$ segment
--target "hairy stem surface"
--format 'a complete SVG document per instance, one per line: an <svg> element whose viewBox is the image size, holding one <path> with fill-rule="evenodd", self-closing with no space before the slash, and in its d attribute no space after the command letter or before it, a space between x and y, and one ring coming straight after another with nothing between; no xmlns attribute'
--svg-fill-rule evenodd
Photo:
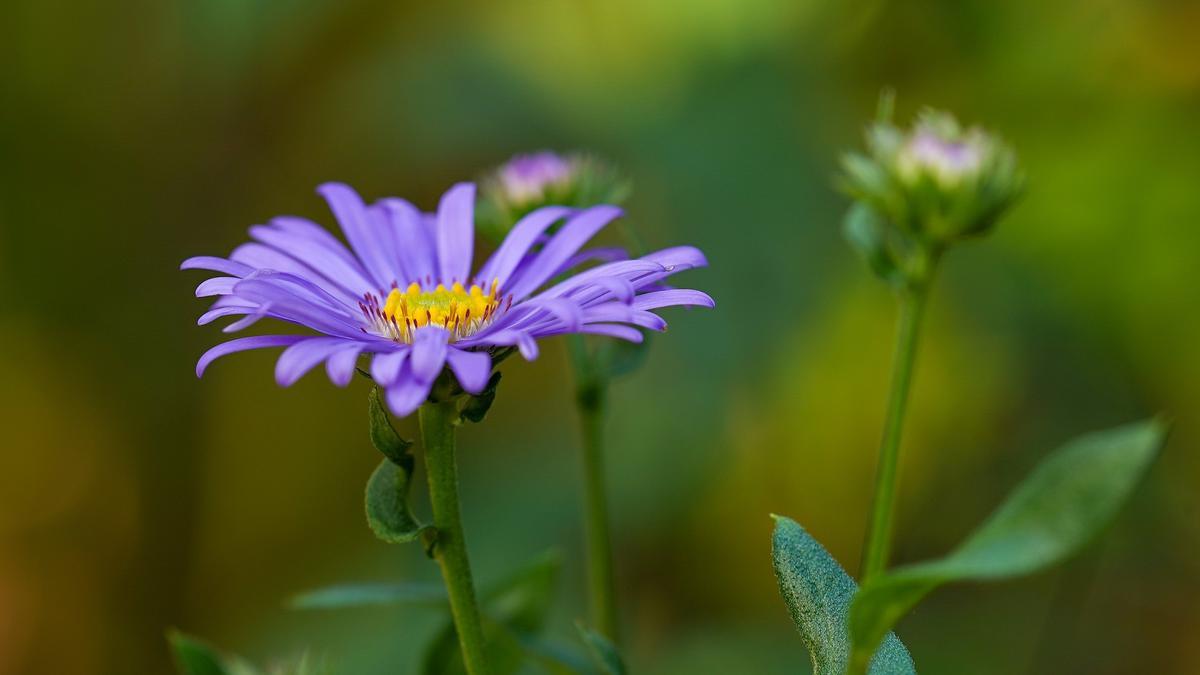
<svg viewBox="0 0 1200 675"><path fill-rule="evenodd" d="M485 642L461 519L455 451L455 424L459 415L455 402L425 403L418 412L424 448L430 499L437 536L434 552L442 572L450 603L450 607L466 669L469 675L487 675L489 671L485 653Z"/></svg>

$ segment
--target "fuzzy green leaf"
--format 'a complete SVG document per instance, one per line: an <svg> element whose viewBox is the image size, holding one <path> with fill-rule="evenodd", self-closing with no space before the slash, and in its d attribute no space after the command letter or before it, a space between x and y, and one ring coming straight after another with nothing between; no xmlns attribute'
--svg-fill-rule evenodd
<svg viewBox="0 0 1200 675"><path fill-rule="evenodd" d="M583 641L587 646L596 665L604 675L626 675L627 669L616 647L604 636L588 628L581 622L577 622L576 626Z"/></svg>
<svg viewBox="0 0 1200 675"><path fill-rule="evenodd" d="M531 656L541 661L545 655L531 654L526 642L542 630L550 607L555 584L561 564L561 556L555 552L549 552L497 583L489 585L480 596L483 614L489 664L493 675L505 675L517 672L525 660ZM424 675L459 675L465 673L456 633L452 622L448 621L435 635L425 652L420 672Z"/></svg>
<svg viewBox="0 0 1200 675"><path fill-rule="evenodd" d="M367 484L365 499L365 509L369 526L379 539L389 543L404 543L413 541L419 538L425 528L413 515L407 502L411 476L411 469L395 464L389 459L384 459L374 471Z"/></svg>
<svg viewBox="0 0 1200 675"><path fill-rule="evenodd" d="M401 437L391 423L390 418L382 402L379 387L372 387L369 393L369 434L373 446L396 465L405 467L411 475L414 463L410 450L413 443Z"/></svg>
<svg viewBox="0 0 1200 675"><path fill-rule="evenodd" d="M846 627L846 617L857 586L825 549L795 521L782 516L774 516L776 523L773 539L773 562L781 592L798 631L811 657L814 675L841 675L847 665L850 653L850 642ZM874 675L910 675L915 673L915 667L907 650L895 635L889 634L874 656L870 671Z"/></svg>
<svg viewBox="0 0 1200 675"><path fill-rule="evenodd" d="M259 675L259 671L250 663L239 657L223 653L203 641L175 630L170 630L167 637L180 675Z"/></svg>
<svg viewBox="0 0 1200 675"><path fill-rule="evenodd" d="M944 558L895 569L867 582L855 597L850 613L850 628L853 644L851 672L861 672L864 661L885 633L929 592L943 584L956 581L990 581L1027 574L1052 566L1078 551L1112 520L1164 445L1167 429L1164 423L1154 420L1081 436L1050 455L966 541Z"/></svg>
<svg viewBox="0 0 1200 675"><path fill-rule="evenodd" d="M334 609L383 605L396 605L445 606L447 602L446 592L440 584L412 583L364 583L362 584L343 584L302 592L292 597L288 602L288 606L293 609Z"/></svg>

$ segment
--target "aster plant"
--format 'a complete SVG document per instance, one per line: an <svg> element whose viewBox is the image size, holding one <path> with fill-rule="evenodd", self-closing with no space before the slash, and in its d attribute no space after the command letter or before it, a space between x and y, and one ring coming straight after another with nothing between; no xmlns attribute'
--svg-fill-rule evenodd
<svg viewBox="0 0 1200 675"><path fill-rule="evenodd" d="M513 352L536 359L539 339L566 334L603 336L636 343L643 340L642 329L663 330L667 324L651 310L672 306L713 306L711 298L699 291L665 287L668 276L707 264L702 252L690 246L668 248L632 259L618 253L584 249L593 236L623 214L615 205L599 205L583 209L555 205L530 210L516 222L493 254L479 268L473 268L476 188L470 183L457 184L444 194L435 213L425 213L401 198L387 198L368 205L349 186L333 183L320 186L349 246L312 221L284 216L250 229L251 239L224 258L204 256L188 259L181 267L220 273L198 285L196 296L216 298L211 309L200 318L201 325L225 317L239 317L224 330L242 330L267 317L312 332L245 336L219 344L202 355L195 370L200 376L216 358L244 350L283 347L274 372L278 383L286 387L322 363L332 383L345 387L361 365L375 383L370 404L371 440L386 457L367 484L367 516L374 533L387 542L421 541L439 564L464 669L472 675L489 672L489 657L460 515L454 429L464 421L480 421L491 404L499 376L492 368ZM397 416L419 414L433 523L419 524L406 503L414 463L408 442L395 433L382 404ZM582 269L582 264L600 259L606 262Z"/></svg>
<svg viewBox="0 0 1200 675"><path fill-rule="evenodd" d="M619 641L620 627L605 472L605 433L609 384L613 377L631 372L643 361L645 343L588 340L578 334L566 338L580 426L580 445L583 470L583 523L585 532L588 591L592 625L613 643ZM552 204L566 204L580 209L602 204L623 204L631 191L631 183L613 165L597 157L578 153L563 154L547 151L516 155L484 177L481 207L487 225L482 234L502 240L527 212ZM641 245L627 219L620 220L620 232L629 248L638 250ZM596 249L595 254L603 256L625 256L624 248Z"/></svg>
<svg viewBox="0 0 1200 675"><path fill-rule="evenodd" d="M877 275L894 290L900 308L891 385L858 584L797 521L774 515L773 560L780 589L818 675L915 673L914 660L891 628L933 589L954 581L993 581L1031 573L1058 563L1082 548L1118 512L1165 442L1166 424L1156 419L1084 435L1051 454L968 539L943 558L889 569L902 432L918 348L919 331L938 265L946 251L966 239L985 234L1023 191L1024 177L1009 146L982 128L961 126L950 113L924 110L909 129L892 124L892 97L883 96L878 121L867 129L867 153L850 153L843 159L842 188L853 200L843 223L844 235Z"/></svg>

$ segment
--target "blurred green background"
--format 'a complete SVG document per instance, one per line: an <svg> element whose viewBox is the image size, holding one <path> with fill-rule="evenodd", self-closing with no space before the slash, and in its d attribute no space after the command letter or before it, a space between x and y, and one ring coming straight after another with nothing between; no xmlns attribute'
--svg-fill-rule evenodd
<svg viewBox="0 0 1200 675"><path fill-rule="evenodd" d="M299 613L282 608L289 593L338 580L437 579L418 549L376 542L362 519L362 486L378 458L365 438L365 382L339 391L318 374L280 391L267 352L230 356L197 381L193 362L221 333L193 325L206 304L191 297L200 275L176 271L187 255L228 253L252 224L285 212L333 223L313 189L320 181L346 180L370 198L398 194L431 209L442 189L520 151L590 149L619 162L636 181L631 217L649 246L695 243L709 254L711 267L679 279L716 297L716 311L672 311L644 369L616 384L610 465L619 578L632 668L641 673L805 673L809 667L770 570L769 511L801 520L853 573L857 565L887 382L894 304L839 238L844 200L831 188L838 152L856 146L882 86L895 86L902 120L929 103L997 129L1017 148L1031 180L1028 196L986 241L964 246L947 258L922 348L903 462L898 561L913 561L948 551L1048 450L1077 433L1167 411L1178 423L1161 461L1107 536L1061 570L997 586L944 588L898 627L923 673L1200 673L1200 431L1192 408L1200 396L1200 45L1200 5L1165 1L600 0L589 2L174 1L18 0L4 9L0 197L0 673L168 673L163 630L174 625L261 661L310 649L345 673L407 673L440 620L426 611L385 609ZM567 640L583 607L575 422L561 344L549 343L536 363L511 362L490 419L460 435L465 516L479 578L494 578L551 546L567 553L551 635Z"/></svg>

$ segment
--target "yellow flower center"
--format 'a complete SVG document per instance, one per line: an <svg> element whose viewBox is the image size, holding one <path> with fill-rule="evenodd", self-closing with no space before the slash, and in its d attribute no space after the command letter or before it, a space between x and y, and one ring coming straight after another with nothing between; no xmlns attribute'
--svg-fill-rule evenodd
<svg viewBox="0 0 1200 675"><path fill-rule="evenodd" d="M368 298L368 304L363 307L365 313L372 322L375 332L400 342L411 342L414 330L429 325L441 327L450 332L452 341L469 336L477 331L493 318L502 301L497 295L499 279L493 281L487 294L477 283L468 289L456 281L449 289L439 283L433 291L426 291L415 281L405 289L393 288L381 306L372 298Z"/></svg>

